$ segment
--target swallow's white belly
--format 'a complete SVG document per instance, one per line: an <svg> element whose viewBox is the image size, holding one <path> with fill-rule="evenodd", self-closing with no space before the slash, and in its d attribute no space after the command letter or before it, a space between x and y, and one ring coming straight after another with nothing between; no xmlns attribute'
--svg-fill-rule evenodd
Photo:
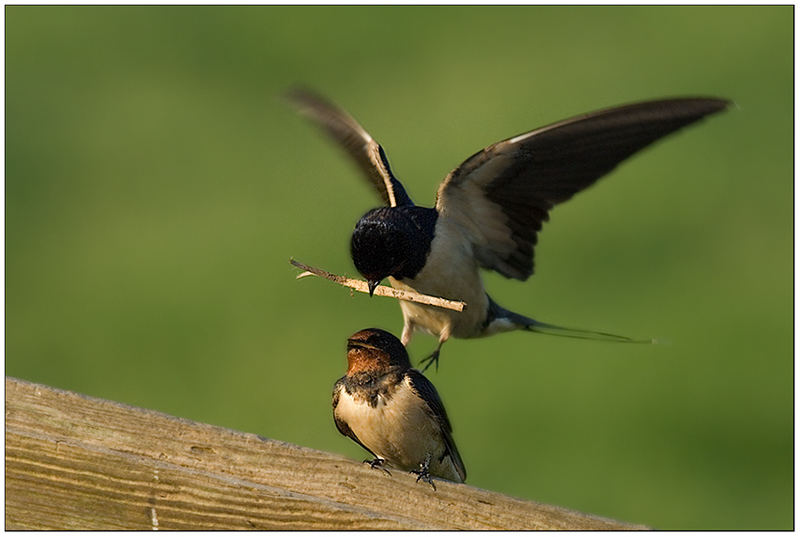
<svg viewBox="0 0 800 537"><path fill-rule="evenodd" d="M410 290L429 295L467 302L467 308L462 312L400 300L400 304L406 323L445 339L451 336L461 338L477 337L482 335L483 325L487 313L488 301L470 243L458 225L441 217L437 222L435 234L425 266L415 278L407 278L400 280L390 277L391 286L399 289Z"/></svg>
<svg viewBox="0 0 800 537"><path fill-rule="evenodd" d="M420 466L427 458L430 462L429 473L452 481L462 482L449 457L439 460L446 448L439 425L429 412L425 403L412 389L406 377L402 384L387 397L379 396L377 405L373 408L365 399L358 399L347 393L343 386L340 390L338 405L334 411L338 419L346 422L359 441L378 457L385 460L389 465L404 470L419 470Z"/></svg>

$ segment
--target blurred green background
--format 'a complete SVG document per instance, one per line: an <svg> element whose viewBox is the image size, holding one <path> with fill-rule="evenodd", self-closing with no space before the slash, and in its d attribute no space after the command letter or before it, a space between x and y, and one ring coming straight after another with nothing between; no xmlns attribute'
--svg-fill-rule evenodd
<svg viewBox="0 0 800 537"><path fill-rule="evenodd" d="M645 150L588 191L554 210L539 240L536 275L524 284L487 273L487 287L500 304L543 321L668 341L654 346L612 344L519 333L478 340L451 340L444 348L439 373L430 373L447 406L472 485L660 528L792 528L793 518L792 194L793 190L793 7L537 7L6 7L6 373L18 377L362 459L366 453L335 430L330 413L330 387L345 371L344 339L361 328L377 326L401 333L401 313L393 300L356 295L322 280L295 281L288 257L355 276L348 249L353 224L378 201L343 155L280 99L296 83L315 88L346 108L384 145L396 173L417 203L431 205L439 181L466 157L492 142L575 114L626 102L675 95L712 95L734 99L736 107ZM415 362L433 349L435 339L419 333L409 347Z"/></svg>

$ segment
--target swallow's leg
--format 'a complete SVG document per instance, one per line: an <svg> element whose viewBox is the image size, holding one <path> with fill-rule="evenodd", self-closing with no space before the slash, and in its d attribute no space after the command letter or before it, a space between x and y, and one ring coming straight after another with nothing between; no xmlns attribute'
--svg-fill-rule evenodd
<svg viewBox="0 0 800 537"><path fill-rule="evenodd" d="M439 345L436 350L433 351L432 354L421 360L419 365L422 366L421 372L425 372L434 362L436 365L436 370L438 373L438 363L441 345Z"/></svg>
<svg viewBox="0 0 800 537"><path fill-rule="evenodd" d="M431 364L435 363L436 367L436 371L438 372L438 364L440 352L442 346L447 339L449 339L449 330L445 330L440 334L439 343L437 347L432 354L420 361L420 366L425 365L421 370L423 372L429 368Z"/></svg>
<svg viewBox="0 0 800 537"><path fill-rule="evenodd" d="M409 343L415 329L414 323L410 319L405 319L403 330L401 336L401 342L405 347Z"/></svg>
<svg viewBox="0 0 800 537"><path fill-rule="evenodd" d="M372 469L379 469L385 471L388 475L392 475L387 469L383 467L384 459L376 458L371 460L369 459L364 460L362 463L369 464Z"/></svg>
<svg viewBox="0 0 800 537"><path fill-rule="evenodd" d="M429 473L429 469L431 457L431 453L428 453L424 461L425 462L420 463L420 470L411 470L410 473L418 475L416 481L418 482L422 480L430 484L435 492L436 488Z"/></svg>

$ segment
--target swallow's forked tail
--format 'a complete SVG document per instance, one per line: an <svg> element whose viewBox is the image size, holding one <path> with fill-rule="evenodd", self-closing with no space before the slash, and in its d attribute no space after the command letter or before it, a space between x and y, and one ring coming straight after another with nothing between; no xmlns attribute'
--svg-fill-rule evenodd
<svg viewBox="0 0 800 537"><path fill-rule="evenodd" d="M564 327L541 322L532 319L528 319L529 322L524 325L524 329L528 331L537 332L551 335L581 339L585 339L626 343L636 343L655 344L659 342L654 338L646 339L637 339L605 332Z"/></svg>
<svg viewBox="0 0 800 537"><path fill-rule="evenodd" d="M490 330L503 331L518 329L563 337L625 343L636 343L655 344L660 342L654 338L644 339L637 339L605 332L565 327L537 321L528 317L512 312L500 306L489 296L489 321L487 325Z"/></svg>

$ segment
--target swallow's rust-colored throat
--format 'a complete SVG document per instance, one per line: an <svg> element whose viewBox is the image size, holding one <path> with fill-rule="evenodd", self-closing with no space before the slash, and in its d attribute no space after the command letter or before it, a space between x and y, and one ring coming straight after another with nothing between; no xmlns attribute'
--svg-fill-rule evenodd
<svg viewBox="0 0 800 537"><path fill-rule="evenodd" d="M363 343L348 341L347 359L348 363L347 375L350 376L359 373L382 373L387 371L392 367L392 362L388 353Z"/></svg>

